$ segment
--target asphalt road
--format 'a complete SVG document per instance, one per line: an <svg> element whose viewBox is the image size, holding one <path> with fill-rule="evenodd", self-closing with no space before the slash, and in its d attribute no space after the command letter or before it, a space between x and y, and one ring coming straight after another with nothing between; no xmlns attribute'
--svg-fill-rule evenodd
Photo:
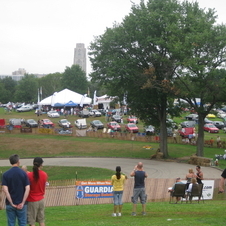
<svg viewBox="0 0 226 226"><path fill-rule="evenodd" d="M104 168L108 169L115 170L116 166L121 166L123 174L129 175L133 169L135 165L139 162L143 162L144 169L147 173L149 178L175 178L180 177L185 180L185 176L188 172L189 167L193 169L195 173L195 165L186 164L182 163L170 162L151 160L138 159L120 158L43 158L44 162L43 166L47 165L62 166L76 166L93 167ZM201 167L204 175L204 179L216 179L220 178L221 172L220 170L214 167ZM33 165L33 159L20 159L20 166L24 165L31 166ZM9 160L0 160L0 166L10 166Z"/></svg>

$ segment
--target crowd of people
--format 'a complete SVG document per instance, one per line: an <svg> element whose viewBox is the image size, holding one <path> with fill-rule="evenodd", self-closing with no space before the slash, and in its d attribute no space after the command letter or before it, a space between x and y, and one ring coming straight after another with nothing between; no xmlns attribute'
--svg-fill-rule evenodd
<svg viewBox="0 0 226 226"><path fill-rule="evenodd" d="M17 220L19 226L27 226L25 225L35 226L36 221L41 226L45 226L44 201L45 188L48 184L48 176L45 172L41 170L43 164L43 160L40 156L33 159L33 168L32 173L28 171L26 166L20 167L20 160L17 154L10 156L9 160L12 167L2 175L2 186L6 196L6 210L8 226L15 226ZM142 205L142 215L146 215L146 207L147 195L145 189L145 180L148 176L144 169L142 162L139 162L130 173L130 176L134 178L133 196L130 198L133 204L131 216L137 216L137 204L139 200ZM128 177L121 172L121 167L117 165L115 174L111 178L111 183L113 187L113 204L114 204L112 216L114 217L118 216L122 216L122 211L123 203L122 201L124 188L127 178ZM186 193L188 194L192 191L192 187L196 184L202 184L203 177L203 173L200 166L196 166L196 173L194 173L193 169L189 169L187 174L185 175L186 185ZM221 175L219 190L219 193L224 192L224 182L226 178L226 168ZM168 191L173 195L176 184L184 184L178 176L174 185ZM176 197L176 204L180 199L182 197Z"/></svg>
<svg viewBox="0 0 226 226"><path fill-rule="evenodd" d="M35 226L35 223L38 222L40 226L45 226L44 211L44 200L45 188L47 183L48 177L46 173L41 170L43 162L43 158L39 157L34 158L33 163L33 168L32 172L27 171L26 165L20 168L20 159L17 154L10 156L9 160L12 167L7 171L3 174L2 181L2 186L6 196L6 212L7 216L8 226L15 226L17 220L19 226L26 226L27 224L31 226Z"/></svg>
<svg viewBox="0 0 226 226"><path fill-rule="evenodd" d="M203 176L203 171L202 173L201 168L198 164L196 167L196 173L194 173L193 169L190 168L185 176L186 184L186 197L187 195L188 197L192 190L192 186L195 184L202 184ZM175 189L175 185L178 184L185 184L180 180L182 179L178 177L177 179L176 177L176 181L172 188L171 186L171 188L168 189L168 192L170 192L172 196ZM180 202L181 197L176 197L176 204L179 200Z"/></svg>

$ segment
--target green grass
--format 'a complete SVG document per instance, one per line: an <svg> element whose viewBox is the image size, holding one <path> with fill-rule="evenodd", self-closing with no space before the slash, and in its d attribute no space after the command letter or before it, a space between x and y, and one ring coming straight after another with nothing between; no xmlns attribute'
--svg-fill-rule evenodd
<svg viewBox="0 0 226 226"><path fill-rule="evenodd" d="M48 174L48 179L51 180L66 180L70 179L85 180L109 180L111 176L116 172L108 169L89 167L77 167L79 166L73 167L69 167L63 166L65 167L59 166L43 166L43 170ZM0 167L0 175L9 169L10 169L10 165L9 167ZM32 171L32 167L27 165L28 171Z"/></svg>
<svg viewBox="0 0 226 226"><path fill-rule="evenodd" d="M211 226L224 226L226 221L225 208L225 201L205 201L205 203L195 204L170 204L167 202L163 202L147 203L147 216L141 216L141 205L137 204L137 216L131 216L132 204L130 203L125 203L123 207L122 217L111 217L113 206L112 204L92 205L76 206L48 207L45 209L46 219L46 225L51 226L73 226L77 225L82 226L98 226L102 225L115 226L127 226L148 225L161 226L165 225L184 226L198 225L202 226L206 225ZM6 220L5 211L0 211L0 226L6 226Z"/></svg>
<svg viewBox="0 0 226 226"><path fill-rule="evenodd" d="M83 226L99 226L101 225L116 226L151 225L157 226L168 225L188 226L195 225L204 225L221 226L225 225L226 218L225 211L225 201L214 201L205 201L205 204L179 204L175 205L164 202L147 203L147 216L143 216L139 215L135 217L131 216L132 205L129 203L124 204L121 218L117 217L115 218L111 217L113 206L109 204L99 205L49 207L46 208L46 225L51 226L72 226L76 225ZM153 150L147 150L142 147L148 144L143 142L108 139L102 139L86 137L76 137L44 135L18 134L0 134L0 159L8 159L9 155L13 153L17 153L23 158L32 158L41 155L42 157L73 156L83 156L90 157L94 156L111 157L116 157L139 158L149 159L152 154L154 154L158 147L159 143L148 143L153 147ZM113 171L104 169L81 167L62 167L44 166L44 170L48 173L50 180L74 179L77 171L78 179L107 179L112 175ZM189 156L196 153L196 146L177 144L168 144L169 149L170 159L179 159L185 156ZM0 108L0 118L38 118L34 113L14 113L6 116ZM205 157L214 158L214 154L224 154L224 149L211 148L205 147L204 150ZM6 226L6 216L3 209L0 213L0 226ZM205 139L216 138L217 134L211 134L205 133ZM226 161L220 159L219 168L226 168ZM12 141L20 143L20 149L10 145ZM37 147L37 144L44 144L48 142L50 143L46 151L43 146ZM54 147L58 146L64 144L59 152L54 152ZM222 140L226 140L226 135L221 130L220 135ZM71 122L76 120L77 116L68 116ZM4 171L10 168L10 167L0 167L0 171ZM138 204L138 212L140 213L142 205ZM137 124L142 131L143 128L142 123ZM179 122L184 119L178 117L175 121ZM29 145L21 145L24 141L28 142ZM101 117L101 121L105 122L105 118ZM1 142L5 138L9 142ZM88 123L94 118L88 118ZM59 119L53 119L56 124ZM41 118L48 118L44 114Z"/></svg>

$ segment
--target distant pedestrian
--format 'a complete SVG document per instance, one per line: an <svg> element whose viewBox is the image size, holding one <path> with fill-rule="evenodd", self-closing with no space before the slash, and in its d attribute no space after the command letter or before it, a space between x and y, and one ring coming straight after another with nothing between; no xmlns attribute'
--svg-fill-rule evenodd
<svg viewBox="0 0 226 226"><path fill-rule="evenodd" d="M12 168L7 171L3 174L2 183L3 190L6 196L6 211L8 222L8 226L15 226L16 224L16 218L18 221L18 225L21 226L26 226L27 224L27 207L26 200L28 196L30 189L30 184L27 175L23 170L19 168L20 163L19 160L19 156L15 154L15 155L10 156L9 160L12 166Z"/></svg>
<svg viewBox="0 0 226 226"><path fill-rule="evenodd" d="M113 186L113 194L114 208L112 216L121 216L123 202L122 204L122 198L123 194L124 186L126 180L126 176L122 174L121 173L121 168L122 167L118 166L116 168L116 173L111 178L111 183Z"/></svg>
<svg viewBox="0 0 226 226"><path fill-rule="evenodd" d="M145 177L146 179L148 175L147 174L143 169L143 163L141 162L139 162L135 167L133 171L131 172L130 176L133 177L134 177L134 187L132 200L133 204L133 209L132 216L136 216L136 208L138 200L138 198L139 198L142 205L142 215L146 215L146 204L147 196L145 192Z"/></svg>

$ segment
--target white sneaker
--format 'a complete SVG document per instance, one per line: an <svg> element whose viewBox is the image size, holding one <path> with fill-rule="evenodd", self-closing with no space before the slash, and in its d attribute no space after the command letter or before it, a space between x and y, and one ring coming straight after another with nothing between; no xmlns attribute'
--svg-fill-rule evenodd
<svg viewBox="0 0 226 226"><path fill-rule="evenodd" d="M122 216L121 213L118 213L118 216L121 217Z"/></svg>
<svg viewBox="0 0 226 226"><path fill-rule="evenodd" d="M116 213L112 213L112 217L116 217Z"/></svg>

